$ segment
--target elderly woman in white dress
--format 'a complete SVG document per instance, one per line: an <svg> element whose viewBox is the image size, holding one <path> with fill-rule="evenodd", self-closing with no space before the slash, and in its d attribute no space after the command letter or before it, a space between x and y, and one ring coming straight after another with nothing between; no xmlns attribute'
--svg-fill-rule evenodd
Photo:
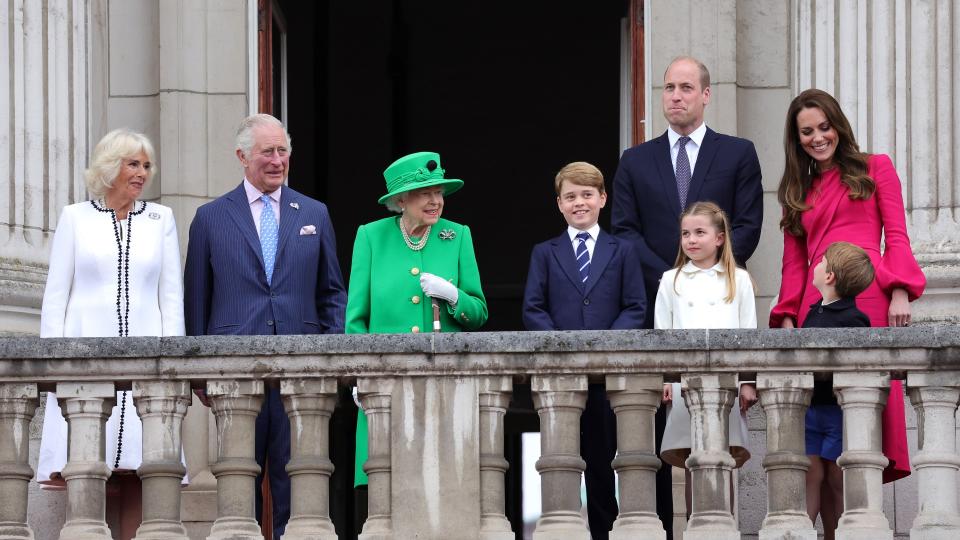
<svg viewBox="0 0 960 540"><path fill-rule="evenodd" d="M63 208L53 241L48 276L41 311L41 337L184 336L182 279L178 238L171 208L140 200L143 190L156 171L153 147L145 135L124 129L117 129L104 136L96 146L84 179L91 199ZM133 473L142 462L142 428L130 392L117 392L117 401L106 427L106 460L113 473L108 483L107 516L119 528L114 537L132 538L141 516L139 480ZM61 474L67 458L67 426L54 394L48 393L36 481L55 487L64 485Z"/></svg>

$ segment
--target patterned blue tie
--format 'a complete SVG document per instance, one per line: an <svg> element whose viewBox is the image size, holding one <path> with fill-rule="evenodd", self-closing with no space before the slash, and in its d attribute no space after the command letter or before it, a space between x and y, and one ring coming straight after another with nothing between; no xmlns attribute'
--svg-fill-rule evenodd
<svg viewBox="0 0 960 540"><path fill-rule="evenodd" d="M589 276L591 262L590 261L590 256L587 248L586 241L590 238L590 234L587 232L579 232L576 236L580 241L576 248L576 259L578 264L580 277L582 282L585 284Z"/></svg>
<svg viewBox="0 0 960 540"><path fill-rule="evenodd" d="M263 203L263 208L260 219L260 238L266 278L269 285L272 281L272 274L274 269L278 238L278 225L272 207L271 198L267 195L262 195L260 198Z"/></svg>
<svg viewBox="0 0 960 540"><path fill-rule="evenodd" d="M678 152L676 162L676 176L681 214L686 209L688 192L692 174L688 155L686 151L686 145L691 140L690 137L683 136L678 139Z"/></svg>

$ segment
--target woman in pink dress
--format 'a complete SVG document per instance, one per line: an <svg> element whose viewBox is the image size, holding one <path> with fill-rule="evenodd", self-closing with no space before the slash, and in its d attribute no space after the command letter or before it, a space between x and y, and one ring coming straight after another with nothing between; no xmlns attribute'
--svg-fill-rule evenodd
<svg viewBox="0 0 960 540"><path fill-rule="evenodd" d="M911 320L910 302L922 295L926 280L912 252L906 226L900 182L889 156L861 153L849 123L836 100L822 90L810 89L795 97L788 110L784 136L785 168L778 190L778 198L783 209L784 248L781 286L778 304L771 311L769 327L801 327L810 306L821 298L812 282L813 268L830 244L837 241L852 242L867 252L876 270L876 280L856 298L857 307L870 317L871 327L908 326ZM883 414L883 453L891 461L883 473L884 483L910 475L910 469L905 427L903 390L900 381L891 381L889 398ZM881 254L881 238L885 246Z"/></svg>

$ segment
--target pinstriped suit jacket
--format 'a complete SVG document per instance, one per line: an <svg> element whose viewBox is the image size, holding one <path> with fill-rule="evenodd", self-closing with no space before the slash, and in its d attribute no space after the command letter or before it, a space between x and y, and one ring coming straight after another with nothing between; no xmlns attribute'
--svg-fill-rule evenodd
<svg viewBox="0 0 960 540"><path fill-rule="evenodd" d="M242 183L238 188L199 208L190 228L184 281L185 297L184 307L187 335L252 335L343 333L346 293L336 253L334 232L326 206L286 186L281 191L279 233L275 266L271 285L267 285L260 242ZM316 234L301 234L302 227L314 225Z"/></svg>

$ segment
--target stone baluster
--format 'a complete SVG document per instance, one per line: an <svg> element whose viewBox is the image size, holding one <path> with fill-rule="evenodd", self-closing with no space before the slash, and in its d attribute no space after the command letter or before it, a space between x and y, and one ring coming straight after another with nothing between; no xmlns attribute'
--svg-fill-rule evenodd
<svg viewBox="0 0 960 540"><path fill-rule="evenodd" d="M761 404L766 416L767 453L763 461L768 486L767 513L760 530L760 540L816 540L818 535L806 512L805 486L809 460L806 455L804 426L806 412L810 402L813 385L812 373L759 373L757 380L757 387Z"/></svg>
<svg viewBox="0 0 960 540"><path fill-rule="evenodd" d="M261 530L255 518L255 501L256 477L260 469L255 460L255 421L263 403L264 381L240 380L223 380L207 382L207 393L212 403L212 409L217 421L217 437L218 461L211 466L211 472L216 476L218 484L218 516L212 527L208 540L262 540Z"/></svg>
<svg viewBox="0 0 960 540"><path fill-rule="evenodd" d="M29 451L29 424L36 410L38 393L36 384L26 383L2 383L0 387L0 540L33 540L33 533L27 522L27 510L28 488L33 472L28 463Z"/></svg>
<svg viewBox="0 0 960 540"><path fill-rule="evenodd" d="M136 540L158 539L171 540L187 540L188 536L180 518L181 502L181 483L186 470L181 460L181 434L182 422L192 397L189 381L134 381L132 386L136 408L142 422L142 451L143 461L137 472L142 481L143 501L142 509L143 521L136 534Z"/></svg>
<svg viewBox="0 0 960 540"><path fill-rule="evenodd" d="M888 372L865 372L847 373L834 374L833 386L843 411L843 434L844 450L837 462L843 471L844 512L839 520L835 538L839 540L892 540L893 533L883 511L882 471L889 461L882 454L881 414L888 395L890 379Z"/></svg>
<svg viewBox="0 0 960 540"><path fill-rule="evenodd" d="M684 540L740 540L736 522L731 512L731 499L732 471L736 463L729 451L729 414L737 396L737 375L729 373L681 375L683 396L691 417L691 453L686 463L691 473L692 484L691 515L684 536Z"/></svg>
<svg viewBox="0 0 960 540"><path fill-rule="evenodd" d="M359 398L367 418L368 426L368 458L362 469L368 476L368 517L359 536L360 540L393 540L391 469L391 402L395 380L391 378L362 378L357 381Z"/></svg>
<svg viewBox="0 0 960 540"><path fill-rule="evenodd" d="M330 418L337 401L337 381L333 378L313 379L286 379L281 382L280 390L291 428L291 456L286 468L291 480L291 515L282 540L337 540L336 532L329 515L329 481L335 467L329 458L329 430Z"/></svg>
<svg viewBox="0 0 960 540"><path fill-rule="evenodd" d="M956 416L960 394L960 372L919 372L908 374L907 380L911 401L917 411L918 423L919 452L911 458L918 477L919 512L915 518L910 533L911 540L943 540L960 538L960 509L958 505L958 491L957 472L960 468L956 442Z"/></svg>
<svg viewBox="0 0 960 540"><path fill-rule="evenodd" d="M534 404L540 417L541 435L541 456L536 463L536 468L541 476L542 515L538 521L533 536L534 540L589 540L590 536L585 522L581 514L580 484L585 462L580 456L580 417L585 406L588 384L586 376L534 376L531 381Z"/></svg>
<svg viewBox="0 0 960 540"><path fill-rule="evenodd" d="M504 456L504 440L503 423L512 390L512 381L510 377L485 377L478 380L479 390L480 468L481 517L480 540L513 540L515 536L504 514L505 502L505 480L504 475L509 466Z"/></svg>
<svg viewBox="0 0 960 540"><path fill-rule="evenodd" d="M609 399L617 418L617 437L618 453L612 464L619 477L620 513L609 536L610 540L632 540L640 538L651 540L662 540L666 538L666 533L656 513L656 473L662 465L655 451L655 430L654 417L662 398L663 377L658 375L608 375L606 379L606 387Z"/></svg>
<svg viewBox="0 0 960 540"><path fill-rule="evenodd" d="M111 540L111 533L105 521L105 483L111 473L105 461L105 423L116 401L115 386L110 382L66 382L57 384L56 393L61 408L68 424L68 461L62 472L67 486L67 511L66 520L60 534L62 540L81 538L85 540Z"/></svg>

